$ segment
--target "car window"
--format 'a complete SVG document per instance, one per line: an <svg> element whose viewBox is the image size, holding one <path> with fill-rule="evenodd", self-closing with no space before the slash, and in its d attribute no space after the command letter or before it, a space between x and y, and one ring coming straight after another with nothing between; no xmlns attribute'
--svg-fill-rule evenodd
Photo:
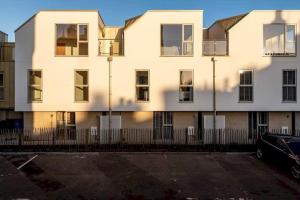
<svg viewBox="0 0 300 200"><path fill-rule="evenodd" d="M292 143L288 143L288 145L292 152L297 155L300 155L300 142L290 142Z"/></svg>
<svg viewBox="0 0 300 200"><path fill-rule="evenodd" d="M289 151L285 143L284 143L282 139L278 138L276 143L275 146L284 151L287 152Z"/></svg>
<svg viewBox="0 0 300 200"><path fill-rule="evenodd" d="M276 145L277 141L276 143L277 140L278 139L273 136L266 135L262 138L273 145Z"/></svg>

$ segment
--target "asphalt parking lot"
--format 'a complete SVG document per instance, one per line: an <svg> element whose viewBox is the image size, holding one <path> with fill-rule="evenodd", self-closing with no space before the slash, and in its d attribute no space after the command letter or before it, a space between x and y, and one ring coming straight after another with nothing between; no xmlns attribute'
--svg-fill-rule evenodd
<svg viewBox="0 0 300 200"><path fill-rule="evenodd" d="M7 199L114 199L132 199L136 200L149 199L236 199L300 199L300 182L292 179L289 174L282 169L274 166L268 162L259 161L251 154L205 153L81 153L53 153L49 154L40 154L27 164L22 165L37 154L6 154L0 156L0 199Z"/></svg>

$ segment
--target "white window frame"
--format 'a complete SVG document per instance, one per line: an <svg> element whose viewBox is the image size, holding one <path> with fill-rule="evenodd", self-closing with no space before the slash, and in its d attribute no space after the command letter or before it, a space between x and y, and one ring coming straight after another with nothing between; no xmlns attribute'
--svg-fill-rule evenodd
<svg viewBox="0 0 300 200"><path fill-rule="evenodd" d="M136 102L149 102L150 100L150 70L146 69L137 69L139 70L135 70L135 89L136 87L135 94L137 95L135 95L136 97L135 98ZM138 98L137 89L141 87L147 87L148 89L148 99L146 100L139 100ZM147 72L148 78L148 84L137 84L137 73L139 72Z"/></svg>
<svg viewBox="0 0 300 200"><path fill-rule="evenodd" d="M181 54L177 55L163 55L162 52L162 48L161 44L162 40L162 36L160 32L160 55L163 57L193 57L194 55L194 24L188 23L181 23L171 24L165 23L167 24L161 24L160 27L161 30L162 26L169 25L181 25L182 37L182 42L181 46L182 50ZM189 25L192 26L192 40L190 41L184 39L184 27ZM185 55L184 52L184 48L186 43L187 44L190 43L192 44L192 53L190 54Z"/></svg>
<svg viewBox="0 0 300 200"><path fill-rule="evenodd" d="M268 25L280 25L284 26L284 44L283 42L284 48L283 46L284 51L283 53L279 53L273 52L268 53L265 48L264 31L263 34L263 55L266 56L285 56L296 56L297 54L297 26L296 24L288 23L272 23L268 24L263 24L263 26ZM290 26L294 26L294 49L295 53L288 53L286 48L288 40L287 39L287 27Z"/></svg>
<svg viewBox="0 0 300 200"><path fill-rule="evenodd" d="M74 101L77 102L88 102L89 100L89 70L85 69L75 69L74 76ZM83 87L83 88L87 87L87 93L88 91L87 100L76 100L76 87ZM76 73L78 72L87 72L87 84L77 84L76 81Z"/></svg>
<svg viewBox="0 0 300 200"><path fill-rule="evenodd" d="M283 69L282 72L282 101L285 102L297 102L297 69ZM295 100L284 100L284 96L283 98L284 92L284 88L286 87L295 87ZM290 72L290 71L294 72L295 78L295 83L293 84L285 84L284 81L284 72Z"/></svg>
<svg viewBox="0 0 300 200"><path fill-rule="evenodd" d="M239 70L239 95L238 99L239 97L239 102L253 102L254 96L254 70L252 69L241 69L243 70ZM241 100L240 95L241 97L241 87L247 88L245 87L252 88L252 96L251 98L253 99L249 100ZM241 80L240 77L242 73L244 73L245 72L251 72L251 84L241 84Z"/></svg>
<svg viewBox="0 0 300 200"><path fill-rule="evenodd" d="M57 57L85 57L89 56L89 24L87 23L56 23L55 26L55 44L54 55ZM77 27L77 43L78 53L75 55L57 55L57 26L59 25L76 25ZM84 40L81 41L80 38L80 25L86 25L87 27L87 39L86 41ZM86 55L81 55L79 54L80 50L79 47L79 43L87 43L88 45L88 54Z"/></svg>
<svg viewBox="0 0 300 200"><path fill-rule="evenodd" d="M179 71L179 102L182 103L190 103L194 101L194 73L192 69L183 69ZM181 100L180 97L181 93L180 89L182 88L186 88L184 87L188 87L192 88L191 93L192 91L192 99L188 101ZM181 72L191 72L192 74L192 84L190 85L181 84Z"/></svg>
<svg viewBox="0 0 300 200"><path fill-rule="evenodd" d="M28 69L27 76L27 80L28 84L27 88L28 102L42 102L43 100L43 71L40 69L30 69L29 71ZM30 84L30 78L31 72L41 72L41 83L40 85ZM32 88L37 87L40 86L41 92L41 98L40 100L32 99L31 98L30 92Z"/></svg>

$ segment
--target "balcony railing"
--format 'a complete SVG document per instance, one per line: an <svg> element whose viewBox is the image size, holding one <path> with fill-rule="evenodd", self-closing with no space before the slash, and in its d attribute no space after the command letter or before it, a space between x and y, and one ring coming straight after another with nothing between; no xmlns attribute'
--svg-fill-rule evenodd
<svg viewBox="0 0 300 200"><path fill-rule="evenodd" d="M124 54L124 44L123 40L115 39L99 39L99 55L102 56L123 56Z"/></svg>
<svg viewBox="0 0 300 200"><path fill-rule="evenodd" d="M14 55L14 45L11 43L0 43L0 62L4 62L13 61L15 60Z"/></svg>
<svg viewBox="0 0 300 200"><path fill-rule="evenodd" d="M265 44L264 51L264 55L267 56L295 56L296 54L296 42L294 41L287 41L284 43L279 44L277 43L271 43Z"/></svg>
<svg viewBox="0 0 300 200"><path fill-rule="evenodd" d="M208 41L203 41L203 55L206 56L227 56L228 54L227 41L225 40L206 40Z"/></svg>

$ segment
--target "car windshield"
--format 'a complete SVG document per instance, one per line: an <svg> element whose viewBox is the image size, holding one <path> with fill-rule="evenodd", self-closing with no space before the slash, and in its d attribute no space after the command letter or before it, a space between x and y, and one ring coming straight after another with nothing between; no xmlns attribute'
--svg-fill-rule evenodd
<svg viewBox="0 0 300 200"><path fill-rule="evenodd" d="M299 155L300 155L300 142L290 142L292 143L288 143L289 148L291 149L294 154Z"/></svg>

